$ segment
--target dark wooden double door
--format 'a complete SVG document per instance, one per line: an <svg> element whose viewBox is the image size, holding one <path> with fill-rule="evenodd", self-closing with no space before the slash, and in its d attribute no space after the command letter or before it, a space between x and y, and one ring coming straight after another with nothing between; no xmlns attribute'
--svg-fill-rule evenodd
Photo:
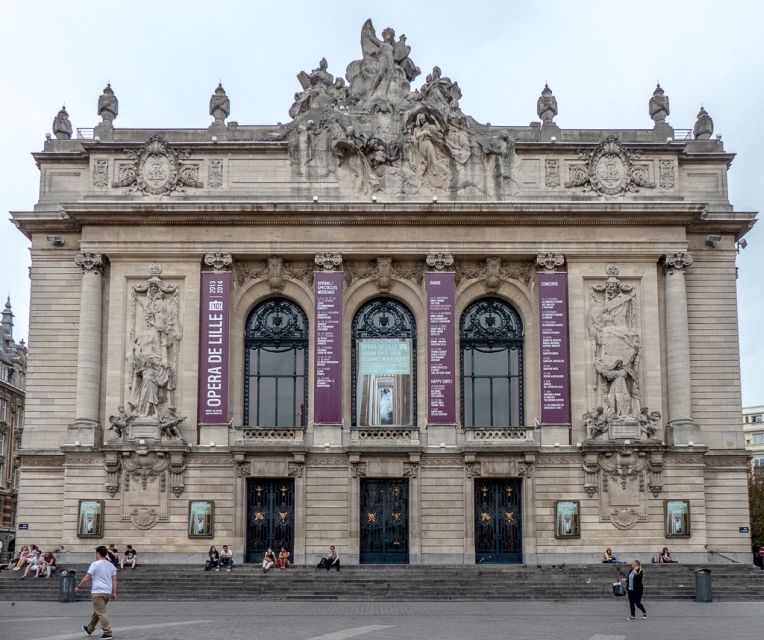
<svg viewBox="0 0 764 640"><path fill-rule="evenodd" d="M360 564L407 564L409 560L409 479L360 479Z"/></svg>
<svg viewBox="0 0 764 640"><path fill-rule="evenodd" d="M497 479L487 479L475 478L475 539L476 563L522 563L522 498L521 494L522 480L517 478Z"/></svg>
<svg viewBox="0 0 764 640"><path fill-rule="evenodd" d="M294 479L290 478L281 479L277 478L259 479L249 478L247 482L247 523L246 546L246 562L258 563L262 561L265 552L270 546L277 554L283 545L294 559Z"/></svg>

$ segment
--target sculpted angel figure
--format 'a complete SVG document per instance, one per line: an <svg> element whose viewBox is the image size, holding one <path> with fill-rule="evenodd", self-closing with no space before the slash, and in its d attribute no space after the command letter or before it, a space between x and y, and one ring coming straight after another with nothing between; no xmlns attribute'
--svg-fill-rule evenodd
<svg viewBox="0 0 764 640"><path fill-rule="evenodd" d="M635 372L629 363L625 363L621 360L617 360L613 365L609 367L600 362L594 364L598 373L609 383L606 397L608 413L620 417L634 417L635 411L634 402L636 398L629 386L636 380Z"/></svg>
<svg viewBox="0 0 764 640"><path fill-rule="evenodd" d="M396 42L394 29L387 28L383 31L381 41L376 35L372 21L368 19L363 25L361 35L362 60L352 62L347 68L347 77L351 85L351 94L368 99L383 99L395 97L403 97L408 94L410 81L417 77L420 71L409 56L410 48L406 43L405 34Z"/></svg>
<svg viewBox="0 0 764 640"><path fill-rule="evenodd" d="M109 425L108 429L114 431L119 439L121 438L128 428L130 424L134 419L134 417L127 414L124 406L119 406L117 414L109 417Z"/></svg>

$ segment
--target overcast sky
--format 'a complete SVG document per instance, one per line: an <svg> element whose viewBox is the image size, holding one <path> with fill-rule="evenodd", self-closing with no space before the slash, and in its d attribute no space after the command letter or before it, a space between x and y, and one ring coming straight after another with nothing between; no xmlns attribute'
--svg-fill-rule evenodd
<svg viewBox="0 0 764 640"><path fill-rule="evenodd" d="M130 2L7 0L0 10L0 76L4 89L0 105L0 121L3 127L0 160L0 294L10 294L16 316L16 339L26 338L28 323L28 242L7 220L9 211L31 209L37 200L39 174L30 153L41 149L55 115L64 100L74 128L97 125L96 103L101 90L109 79L121 103L116 127L207 127L209 97L220 78L232 102L231 120L246 124L286 122L300 70L310 71L325 56L331 73L342 76L348 63L360 57L360 27L371 16L379 35L386 25L407 36L412 58L424 73L414 83L417 87L435 64L462 87L462 110L483 122L521 126L537 119L534 104L546 80L558 99L560 113L556 120L562 128L651 128L647 103L658 79L672 102L669 122L676 128L692 128L701 101L711 115L728 151L738 154L729 173L730 199L737 211L762 210L764 163L763 3L756 0L654 0L433 1L397 0L205 1L134 0ZM748 247L739 254L739 298L744 405L764 404L764 346L760 337L764 323L764 222L747 235Z"/></svg>

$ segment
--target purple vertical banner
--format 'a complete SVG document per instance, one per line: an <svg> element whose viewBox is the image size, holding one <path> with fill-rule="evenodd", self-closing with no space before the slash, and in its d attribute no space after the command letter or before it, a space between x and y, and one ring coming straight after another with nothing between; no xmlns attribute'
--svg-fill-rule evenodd
<svg viewBox="0 0 764 640"><path fill-rule="evenodd" d="M344 272L314 272L315 322L315 341L314 410L314 424L340 424L342 420L342 379L341 375L342 351L342 297L344 276Z"/></svg>
<svg viewBox="0 0 764 640"><path fill-rule="evenodd" d="M541 366L541 424L570 424L569 367L567 273L543 272L538 274L539 296Z"/></svg>
<svg viewBox="0 0 764 640"><path fill-rule="evenodd" d="M456 424L455 389L455 336L454 332L455 296L455 274L451 272L426 272L426 280L428 336L428 424Z"/></svg>
<svg viewBox="0 0 764 640"><path fill-rule="evenodd" d="M231 279L231 272L202 272L201 276L200 343L199 386L199 424L223 424L229 421L228 400L229 328Z"/></svg>

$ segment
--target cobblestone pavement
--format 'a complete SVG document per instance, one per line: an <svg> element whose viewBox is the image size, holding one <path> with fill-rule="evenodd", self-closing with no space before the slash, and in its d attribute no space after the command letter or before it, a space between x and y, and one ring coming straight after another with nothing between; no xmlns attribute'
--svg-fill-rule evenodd
<svg viewBox="0 0 764 640"><path fill-rule="evenodd" d="M329 602L307 601L279 602L113 602L108 605L115 638L138 640L213 640L225 638L235 640L344 640L354 638L364 640L421 639L450 640L497 639L526 640L747 640L764 638L764 602L728 603L661 602L653 605L646 599L649 619L627 620L628 607L623 599L604 601L570 602ZM88 602L70 603L0 602L0 639L5 640L65 640L86 637L79 627L88 620L91 610Z"/></svg>

